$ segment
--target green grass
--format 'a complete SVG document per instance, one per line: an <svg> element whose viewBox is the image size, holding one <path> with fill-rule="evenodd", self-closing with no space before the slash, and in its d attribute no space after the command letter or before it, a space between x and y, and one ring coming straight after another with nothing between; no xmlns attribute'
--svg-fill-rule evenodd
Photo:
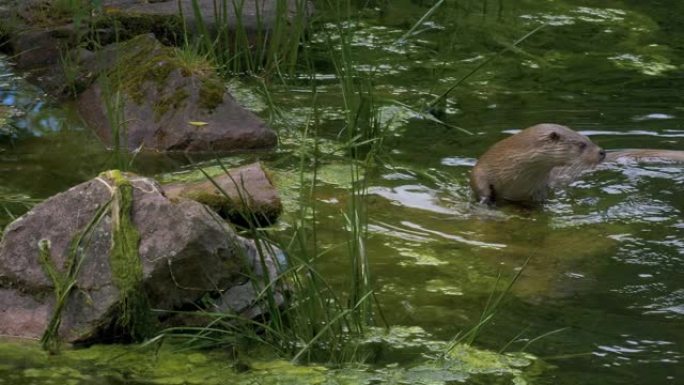
<svg viewBox="0 0 684 385"><path fill-rule="evenodd" d="M51 280L54 287L55 303L50 319L41 339L41 343L44 349L52 353L58 352L61 345L59 331L61 323L62 312L66 306L68 299L76 285L81 266L86 256L84 252L92 240L94 230L106 213L110 206L110 202L107 202L98 209L84 229L75 234L68 250L64 271L55 265L51 255L50 244L48 240L41 240L39 244L39 253L38 260L45 273Z"/></svg>

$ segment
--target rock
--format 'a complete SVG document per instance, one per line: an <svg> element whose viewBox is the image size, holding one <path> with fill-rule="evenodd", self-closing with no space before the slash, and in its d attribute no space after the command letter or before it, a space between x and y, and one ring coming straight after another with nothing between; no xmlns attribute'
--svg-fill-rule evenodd
<svg viewBox="0 0 684 385"><path fill-rule="evenodd" d="M250 280L242 285L234 286L222 293L218 298L205 301L207 313L203 311L178 313L174 314L163 322L164 326L169 327L193 326L202 327L215 321L217 313L222 314L236 314L246 319L256 319L269 314L269 301L282 309L287 303L286 295L290 292L290 287L284 284L268 285L272 282L278 282L278 273L282 272L287 264L285 254L277 247L267 242L263 242L257 247L254 241L249 241L251 247L247 248L247 257L250 262Z"/></svg>
<svg viewBox="0 0 684 385"><path fill-rule="evenodd" d="M21 2L4 0L4 4L8 9L0 12L0 35L3 41L0 50L11 55L11 59L16 67L28 81L38 85L45 91L56 96L61 97L68 79L65 75L64 65L68 60L66 55L72 47L78 44L79 36L84 36L86 28L81 24L80 29L74 24L65 19L50 19L54 16L50 11L48 4L44 1L34 0L28 0Z"/></svg>
<svg viewBox="0 0 684 385"><path fill-rule="evenodd" d="M29 70L44 69L55 65L59 63L60 55L60 50L64 44L62 40L54 37L52 28L41 28L40 29L26 30L11 37L9 40L11 51L15 53L13 58L16 65L19 70Z"/></svg>
<svg viewBox="0 0 684 385"><path fill-rule="evenodd" d="M261 292L270 293L273 297L273 302L280 307L284 306L286 302L285 295L289 288L282 285L274 286L269 283L278 281L278 274L287 264L285 254L278 248L263 241L259 247L254 246L247 249L250 262L251 280L241 285L231 287L223 293L215 304L215 311L222 313L237 313L248 319L253 319L268 313L268 307L265 303L266 299ZM270 290L264 290L266 286L270 286Z"/></svg>
<svg viewBox="0 0 684 385"><path fill-rule="evenodd" d="M276 134L261 119L238 104L226 90L224 85L212 67L206 66L194 67L180 59L173 49L162 45L151 35L142 35L124 43L114 44L102 51L97 61L84 66L94 73L105 72L78 99L78 109L84 119L109 146L113 145L113 128L118 128L122 145L132 151L140 148L159 151L226 151L272 148L277 142Z"/></svg>
<svg viewBox="0 0 684 385"><path fill-rule="evenodd" d="M225 27L230 31L235 31L239 25L243 27L246 34L250 37L274 29L278 23L284 20L278 20L279 7L283 6L287 8L285 21L291 23L298 17L307 17L313 13L313 7L310 1L294 0L254 0L226 1L227 7L225 11L225 16L220 13L216 15L217 4L216 0L196 0L201 18L201 22L211 31L216 31ZM179 14L179 3L175 0L166 0L151 2L142 2L134 0L112 0L103 2L108 9L115 9L124 14L164 15L175 16ZM180 1L185 22L191 30L196 30L198 26L197 15L193 7L193 1ZM223 4L219 1L219 7Z"/></svg>
<svg viewBox="0 0 684 385"><path fill-rule="evenodd" d="M256 250L253 242L240 237L215 213L200 203L188 200L174 202L165 197L159 185L153 180L132 175L122 177L114 171L81 184L50 198L7 226L0 247L0 335L39 339L55 313L56 302L56 282L68 282L69 267L80 266L75 277L75 287L69 293L61 313L61 323L58 327L60 340L77 343L126 338L132 333L121 325L142 325L125 319L121 312L137 300L147 307L129 315L136 321L149 322L149 308L171 310L193 303L208 293L218 293L246 283ZM125 186L131 186L132 194L130 216L111 215L115 206L126 212L125 199L112 199L113 191L124 195ZM129 229L125 235L113 239L113 223L120 223L119 229ZM73 263L72 250L78 250L77 256L83 256L81 265ZM121 259L116 252L128 245L127 259ZM41 256L48 254L38 244L49 245L49 256L41 263ZM134 231L126 227L126 218L130 219ZM135 248L136 230L140 238Z"/></svg>
<svg viewBox="0 0 684 385"><path fill-rule="evenodd" d="M276 190L260 163L252 164L229 170L229 175L223 174L213 178L213 182L209 180L192 183L171 183L163 186L164 192L170 199L185 198L191 199L207 205L219 213L223 217L234 223L245 225L249 222L245 219L255 220L257 225L273 224L282 212L282 204Z"/></svg>

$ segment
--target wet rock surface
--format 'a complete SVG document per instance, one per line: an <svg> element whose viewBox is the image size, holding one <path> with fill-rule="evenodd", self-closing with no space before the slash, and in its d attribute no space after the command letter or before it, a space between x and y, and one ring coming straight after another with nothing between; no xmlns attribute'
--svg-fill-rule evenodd
<svg viewBox="0 0 684 385"><path fill-rule="evenodd" d="M222 27L226 27L230 30L234 30L240 25L250 35L265 31L272 30L278 22L290 21L299 16L308 16L314 11L310 2L299 0L252 0L226 1L224 10L222 1L208 0L197 0L199 15L194 8L192 1L184 1L180 2L185 21L192 30L198 27L198 16L202 16L200 21L210 30L216 30ZM104 2L105 6L123 13L153 15L179 15L179 2L172 0L161 0L145 2L134 0L112 0ZM279 7L287 7L286 20L278 20ZM217 13L217 3L219 8Z"/></svg>
<svg viewBox="0 0 684 385"><path fill-rule="evenodd" d="M45 201L7 227L0 245L0 335L40 339L55 311L55 275L67 274L73 264L72 254L76 249L78 258L82 257L76 276L74 289L70 291L61 314L60 339L70 342L82 342L115 340L122 337L114 326L118 320L122 293L114 273L112 223L117 221L111 212L114 181L102 176L76 186ZM176 202L169 200L156 182L151 179L130 175L126 177L132 187L131 221L139 236L138 252L142 271L140 288L150 308L171 310L193 303L208 293L229 293L248 297L231 299L235 303L250 304L254 299L249 292L229 290L247 284L250 276L264 276L263 272L251 272L251 266L262 266L254 258L267 258L269 266L275 266L274 256L258 254L254 242L240 237L219 216L202 204L188 200ZM41 261L41 243L49 245L49 262L58 273L51 273ZM100 220L94 220L100 211Z"/></svg>
<svg viewBox="0 0 684 385"><path fill-rule="evenodd" d="M207 205L216 211L223 217L234 223L245 224L247 219L256 221L260 225L274 223L282 212L282 203L275 188L260 163L255 163L230 170L228 174L222 174L209 180L191 183L172 183L163 186L165 194L171 199L185 198L194 200Z"/></svg>

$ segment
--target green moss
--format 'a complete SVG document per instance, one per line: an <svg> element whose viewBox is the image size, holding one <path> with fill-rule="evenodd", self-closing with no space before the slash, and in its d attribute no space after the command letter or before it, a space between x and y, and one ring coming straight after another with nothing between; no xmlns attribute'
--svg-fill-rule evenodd
<svg viewBox="0 0 684 385"><path fill-rule="evenodd" d="M201 82L199 93L200 105L211 111L223 102L224 87L210 63L200 57L196 58L192 61L188 61L186 56L178 55L177 50L162 45L146 36L140 36L121 44L118 50L119 54L116 58L116 65L106 74L113 83L115 90L119 90L130 97L137 104L144 104L150 96L144 93L148 88L147 83L157 88L158 96L153 105L155 116L158 119L172 109L180 108L190 95L188 87L179 87L175 89L168 87L168 79L174 71L179 71L182 77L193 76Z"/></svg>
<svg viewBox="0 0 684 385"><path fill-rule="evenodd" d="M202 203L216 210L224 208L228 205L232 205L232 200L220 194L216 194L202 191L197 191L185 195L186 198Z"/></svg>
<svg viewBox="0 0 684 385"><path fill-rule="evenodd" d="M245 216L250 214L250 210L241 202L237 202L225 196L219 192L215 193L200 191L184 194L185 198L190 199L208 206L218 213L222 217L233 223L245 224Z"/></svg>
<svg viewBox="0 0 684 385"><path fill-rule="evenodd" d="M99 177L104 178L106 178L113 181L114 182L116 186L118 186L127 182L127 178L124 175L120 170L108 170L110 171L103 172L99 174Z"/></svg>
<svg viewBox="0 0 684 385"><path fill-rule="evenodd" d="M183 88L179 88L171 94L156 101L153 108L155 113L155 119L158 120L163 116L170 110L181 108L189 95L187 91Z"/></svg>
<svg viewBox="0 0 684 385"><path fill-rule="evenodd" d="M257 224L265 225L274 223L279 218L282 211L282 205L270 205L264 204L258 205L252 200L248 198L247 202L237 199L232 199L224 195L220 192L195 191L183 194L184 197L206 205L216 212L223 218L232 223L245 226L251 221Z"/></svg>
<svg viewBox="0 0 684 385"><path fill-rule="evenodd" d="M159 89L163 89L166 79L173 69L171 61L170 51L165 49L154 40L147 37L142 36L120 44L117 48L114 59L117 63L106 74L112 82L114 89L122 91L139 104L143 102L145 98L143 84L151 81L155 83Z"/></svg>
<svg viewBox="0 0 684 385"><path fill-rule="evenodd" d="M28 5L27 9L22 13L21 17L29 24L36 27L49 27L67 24L72 20L77 17L81 18L89 13L88 4L81 0L54 0L51 2L34 2Z"/></svg>
<svg viewBox="0 0 684 385"><path fill-rule="evenodd" d="M202 80L202 84L200 90L199 89L200 106L207 109L211 112L222 103L225 91L224 84L215 76L211 76Z"/></svg>
<svg viewBox="0 0 684 385"><path fill-rule="evenodd" d="M150 335L153 330L149 304L142 287L143 271L138 248L140 240L140 236L132 221L131 214L133 199L133 187L129 180L117 169L106 174L113 181L115 185L111 207L112 227L112 242L109 259L113 282L120 291L119 295L120 299L117 324L135 340L140 340Z"/></svg>
<svg viewBox="0 0 684 385"><path fill-rule="evenodd" d="M248 365L249 370L242 372L232 370L238 362L224 349L196 351L183 346L164 345L160 347L147 346L97 345L84 349L65 349L64 354L51 357L38 350L37 345L26 341L0 342L0 378L12 379L11 383L92 383L109 382L163 384L200 384L204 385L223 384L360 384L383 383L415 385L464 383L519 384L534 383L538 375L548 368L546 364L527 354L501 354L478 349L465 345L457 345L451 353L440 359L430 359L442 354L446 342L433 340L430 334L417 327L393 327L388 330L376 328L369 330L369 340L360 344L362 351L369 343L377 353L388 354L395 350L403 355L399 357L416 357L412 365L360 365L332 368L320 365L297 365L287 361L275 359L272 351L256 347L241 359L241 363Z"/></svg>

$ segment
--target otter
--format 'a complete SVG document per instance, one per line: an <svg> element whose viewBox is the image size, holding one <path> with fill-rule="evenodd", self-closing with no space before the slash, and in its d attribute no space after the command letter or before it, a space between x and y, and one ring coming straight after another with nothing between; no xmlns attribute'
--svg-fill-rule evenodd
<svg viewBox="0 0 684 385"><path fill-rule="evenodd" d="M607 157L605 151L584 136L563 125L545 123L535 125L496 143L479 158L471 174L470 185L480 203L492 204L502 201L525 203L538 203L544 201L550 188L556 185L556 175L561 168L564 182L570 181L584 170L593 168Z"/></svg>

